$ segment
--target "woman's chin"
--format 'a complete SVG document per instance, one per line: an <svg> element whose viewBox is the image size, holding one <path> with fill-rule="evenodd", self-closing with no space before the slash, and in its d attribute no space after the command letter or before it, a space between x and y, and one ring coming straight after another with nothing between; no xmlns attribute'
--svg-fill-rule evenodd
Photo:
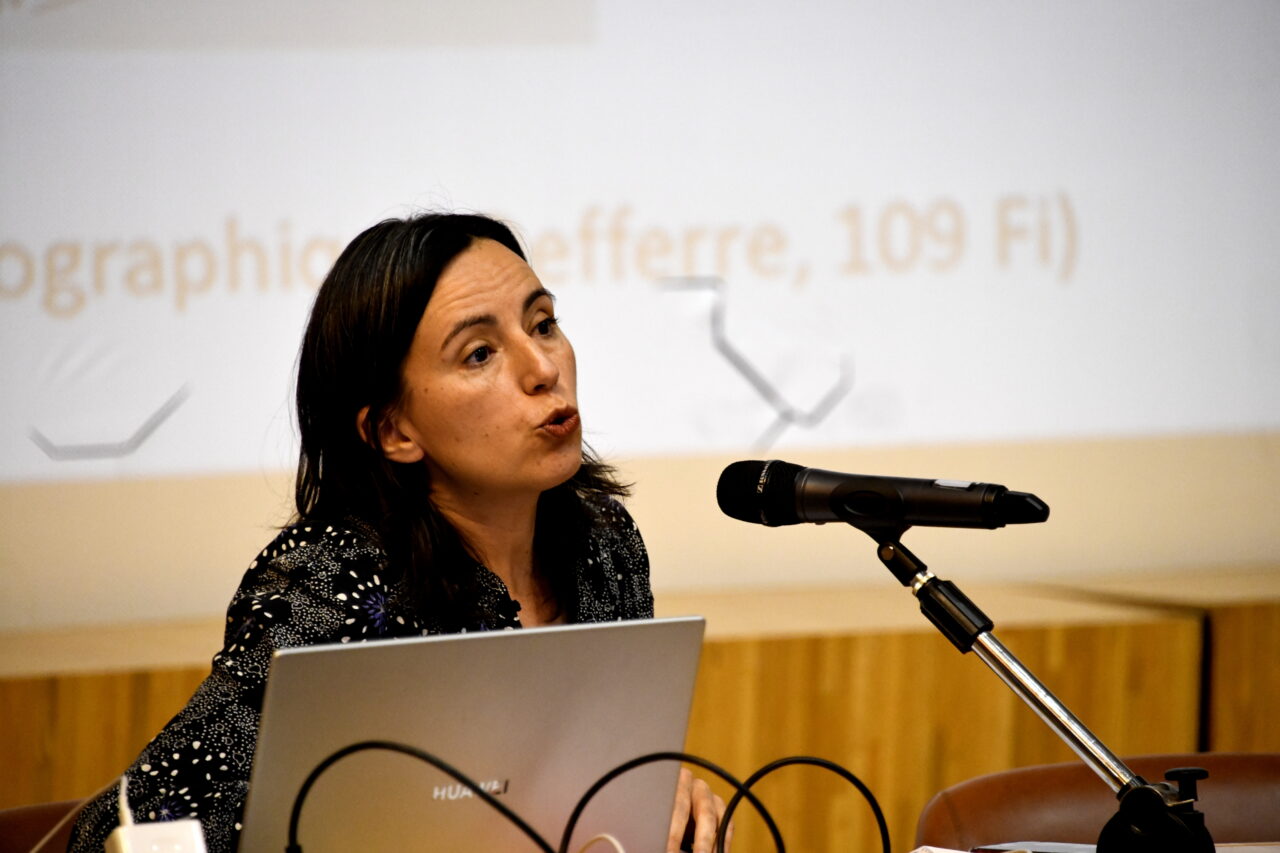
<svg viewBox="0 0 1280 853"><path fill-rule="evenodd" d="M547 473L548 477L548 489L561 485L573 478L578 472L582 465L582 454L580 441L573 442L572 455L568 453L567 447L562 455L558 454L557 464L550 466Z"/></svg>

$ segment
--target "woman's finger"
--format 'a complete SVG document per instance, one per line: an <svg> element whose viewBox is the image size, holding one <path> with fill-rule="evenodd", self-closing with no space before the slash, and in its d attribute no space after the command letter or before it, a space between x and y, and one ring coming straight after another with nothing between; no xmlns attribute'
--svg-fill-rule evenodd
<svg viewBox="0 0 1280 853"><path fill-rule="evenodd" d="M726 803L719 795L715 795L714 799L716 810L716 828L725 820ZM732 838L732 823L725 829L725 839L724 850L729 851Z"/></svg>
<svg viewBox="0 0 1280 853"><path fill-rule="evenodd" d="M724 810L724 802L713 793L707 783L701 779L695 779L692 784L691 795L692 812L695 823L695 828L693 849L694 853L713 853L714 841L719 820Z"/></svg>
<svg viewBox="0 0 1280 853"><path fill-rule="evenodd" d="M670 827L666 847L666 853L678 853L691 817L693 777L691 773L687 768L681 767L679 774Z"/></svg>

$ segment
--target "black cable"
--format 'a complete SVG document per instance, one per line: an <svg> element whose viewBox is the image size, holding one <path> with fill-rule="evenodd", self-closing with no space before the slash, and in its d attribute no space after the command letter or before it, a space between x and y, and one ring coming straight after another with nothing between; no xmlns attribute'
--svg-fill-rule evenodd
<svg viewBox="0 0 1280 853"><path fill-rule="evenodd" d="M777 853L785 853L785 844L774 820L766 808L749 789L750 782L744 784L721 767L705 759L684 752L657 752L635 758L616 767L598 779L580 799L567 822L560 842L559 853L567 853L572 834L582 813L595 794L615 778L639 766L660 761L675 761L694 764L715 774L735 788L734 803L740 802L743 797L747 798L765 822L773 839ZM716 837L727 823L730 814L727 810Z"/></svg>
<svg viewBox="0 0 1280 853"><path fill-rule="evenodd" d="M888 827L878 803L868 787L852 773L840 765L825 759L806 756L792 756L771 762L753 773L741 786L728 803L716 836L714 848L717 853L724 853L725 831L739 803L744 795L750 797L750 788L763 777L782 767L799 764L815 766L832 771L854 785L867 801L872 809L880 834L883 853L891 853Z"/></svg>
<svg viewBox="0 0 1280 853"><path fill-rule="evenodd" d="M302 853L302 848L297 842L297 832L302 806L311 787L322 773L339 760L356 752L373 749L381 749L400 753L418 758L436 767L463 784L510 821L538 845L544 853L555 853L550 845L530 826L513 811L479 786L476 782L443 760L423 750L391 741L371 740L356 743L331 754L313 769L304 782L295 798L291 812L286 853Z"/></svg>
<svg viewBox="0 0 1280 853"><path fill-rule="evenodd" d="M798 764L812 765L832 771L854 785L869 803L880 831L883 853L891 853L888 827L878 803L868 787L846 768L828 760L805 756L796 756L775 760L756 771L743 783L721 767L701 757L681 752L658 752L638 757L615 767L597 780L579 800L565 826L558 853L567 853L574 829L590 800L613 779L640 766L661 761L674 761L696 765L717 775L735 789L717 829L714 846L717 853L724 853L726 830L738 806L745 797L762 817L770 833L777 853L785 853L785 845L775 821L763 804L750 789L760 779L782 767ZM380 749L412 756L428 763L460 782L516 826L545 853L556 853L546 841L522 818L461 771L432 754L414 747L390 741L370 740L352 744L329 755L312 770L298 791L291 810L286 853L303 853L297 837L302 807L311 788L324 772L342 758L360 751Z"/></svg>

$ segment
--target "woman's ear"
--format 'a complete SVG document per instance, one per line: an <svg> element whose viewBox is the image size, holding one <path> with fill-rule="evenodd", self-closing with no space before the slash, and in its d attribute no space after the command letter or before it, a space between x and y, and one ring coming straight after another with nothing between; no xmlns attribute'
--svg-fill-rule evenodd
<svg viewBox="0 0 1280 853"><path fill-rule="evenodd" d="M421 461L425 455L421 447L410 437L401 430L394 416L389 415L384 417L374 426L376 445L389 460L397 462L410 463ZM369 442L371 437L368 423L369 407L365 406L358 410L356 428L362 441Z"/></svg>

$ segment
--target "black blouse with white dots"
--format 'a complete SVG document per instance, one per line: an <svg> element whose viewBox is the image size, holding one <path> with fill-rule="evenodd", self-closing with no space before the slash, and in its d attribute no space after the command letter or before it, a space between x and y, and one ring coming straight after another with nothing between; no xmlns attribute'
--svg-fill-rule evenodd
<svg viewBox="0 0 1280 853"><path fill-rule="evenodd" d="M229 606L223 648L213 658L211 671L184 708L157 735L128 770L128 799L137 822L193 817L200 820L209 853L230 853L237 848L268 670L273 652L279 648L416 636L437 632L414 615L405 595L387 577L386 556L373 533L359 524L331 525L302 523L286 529L253 560ZM636 525L621 504L611 500L595 508L595 526L575 571L577 595L568 619L573 623L649 618L654 614L647 555ZM116 785L87 805L77 820L68 851L83 853L102 851L106 837L117 824ZM518 607L499 578L477 563L480 617L473 630L519 628Z"/></svg>

